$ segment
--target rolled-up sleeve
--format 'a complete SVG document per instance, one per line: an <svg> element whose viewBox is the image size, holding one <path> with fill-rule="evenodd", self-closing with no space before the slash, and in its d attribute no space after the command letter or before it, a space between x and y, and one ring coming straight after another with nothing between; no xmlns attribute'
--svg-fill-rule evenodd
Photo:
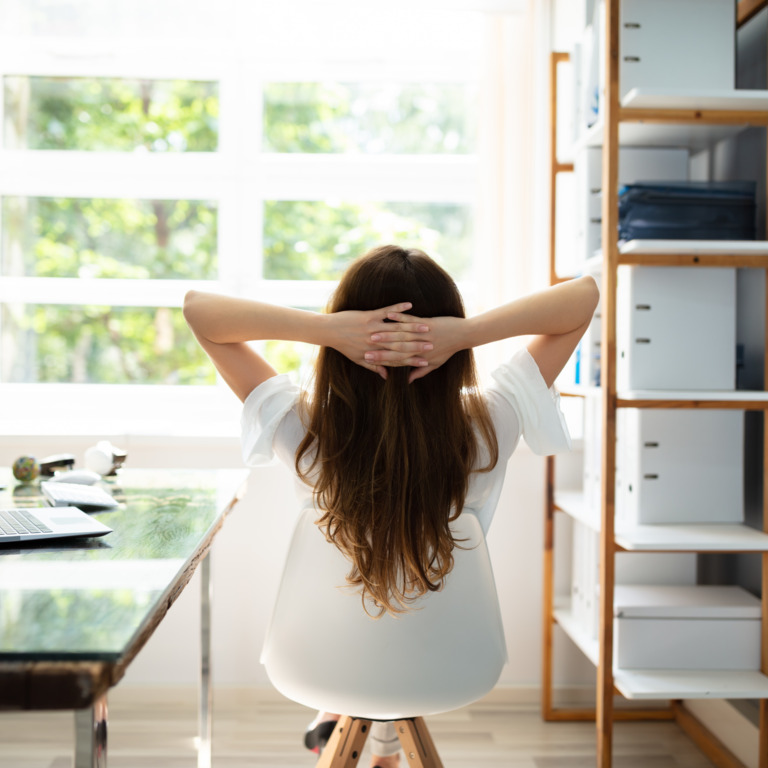
<svg viewBox="0 0 768 768"><path fill-rule="evenodd" d="M495 370L492 374L495 383L489 388L501 396L510 404L517 414L523 437L528 445L538 455L548 455L569 451L571 447L571 438L560 405L559 394L552 388L548 388L535 361L527 350L523 349L516 353L512 359Z"/></svg>
<svg viewBox="0 0 768 768"><path fill-rule="evenodd" d="M243 459L247 466L258 466L271 463L275 458L274 440L278 428L285 417L294 407L299 397L299 389L285 373L268 379L254 389L245 400L241 419L241 444Z"/></svg>

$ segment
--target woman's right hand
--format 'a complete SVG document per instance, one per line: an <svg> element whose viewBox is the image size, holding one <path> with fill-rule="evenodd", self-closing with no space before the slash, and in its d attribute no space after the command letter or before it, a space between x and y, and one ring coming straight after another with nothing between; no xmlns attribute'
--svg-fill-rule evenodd
<svg viewBox="0 0 768 768"><path fill-rule="evenodd" d="M383 378L387 378L386 368L427 365L422 356L433 347L427 338L428 327L418 317L400 321L399 327L390 320L395 315L404 318L409 317L401 313L413 306L408 301L372 311L342 311L323 316L325 323L332 329L328 345L336 349L353 362L377 373ZM371 339L379 333L398 337L391 341L378 344ZM398 327L397 333L389 334L389 328Z"/></svg>

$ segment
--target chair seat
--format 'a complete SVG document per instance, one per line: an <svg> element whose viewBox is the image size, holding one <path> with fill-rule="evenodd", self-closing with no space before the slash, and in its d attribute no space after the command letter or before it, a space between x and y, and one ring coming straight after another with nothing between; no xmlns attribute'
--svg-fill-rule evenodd
<svg viewBox="0 0 768 768"><path fill-rule="evenodd" d="M435 714L461 707L485 695L497 682L507 656L495 584L485 541L477 517L464 512L451 527L470 549L454 549L455 564L442 591L428 594L416 602L409 613L371 618L364 611L359 593L344 584L351 565L335 546L327 542L315 523L315 511L303 511L293 536L262 657L270 681L285 696L311 708L350 714L374 720L390 720Z"/></svg>

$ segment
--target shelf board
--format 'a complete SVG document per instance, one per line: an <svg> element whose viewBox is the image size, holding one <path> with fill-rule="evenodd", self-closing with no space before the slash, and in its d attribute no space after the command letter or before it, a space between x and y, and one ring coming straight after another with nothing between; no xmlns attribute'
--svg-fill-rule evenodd
<svg viewBox="0 0 768 768"><path fill-rule="evenodd" d="M569 516L585 525L595 531L600 531L600 517L599 510L590 509L585 502L584 496L581 491L557 491L555 495L555 507Z"/></svg>
<svg viewBox="0 0 768 768"><path fill-rule="evenodd" d="M716 143L731 137L746 129L748 125L720 125L660 124L633 122L624 122L619 124L619 142L622 147L672 147L687 148L694 152L698 152ZM574 146L573 154L586 147L599 147L603 145L604 124L601 120L586 131Z"/></svg>
<svg viewBox="0 0 768 768"><path fill-rule="evenodd" d="M735 113L733 119L738 120L742 113L755 113L752 117L764 120L768 111L768 90L731 89L632 88L621 100L621 107L627 109L642 109L650 112L661 111L672 111L676 113L681 111L702 112Z"/></svg>
<svg viewBox="0 0 768 768"><path fill-rule="evenodd" d="M616 544L626 551L647 552L768 552L768 534L747 526L736 524L654 524L623 527L617 521L615 533ZM598 511L587 506L581 491L558 491L555 495L555 508L595 531L600 531L601 523Z"/></svg>
<svg viewBox="0 0 768 768"><path fill-rule="evenodd" d="M559 381L556 385L559 394L564 397L579 397L583 398L592 396L597 397L601 395L601 388L594 386L589 386L569 384L561 384Z"/></svg>
<svg viewBox="0 0 768 768"><path fill-rule="evenodd" d="M732 699L755 699L768 698L768 677L757 670L701 670L614 669L614 685L625 698L635 700L725 698ZM590 636L573 616L565 599L556 606L554 613L555 619L564 632L596 667L599 660L599 641Z"/></svg>
<svg viewBox="0 0 768 768"><path fill-rule="evenodd" d="M682 91L675 89L632 89L622 100L619 112L619 139L622 146L649 146L686 147L697 151L738 133L751 125L768 125L768 91L743 89ZM602 146L604 127L601 118L576 143L576 150L586 146Z"/></svg>
<svg viewBox="0 0 768 768"><path fill-rule="evenodd" d="M616 526L615 539L618 546L627 551L642 552L768 552L768 534L747 526L736 524L654 524L629 527Z"/></svg>
<svg viewBox="0 0 768 768"><path fill-rule="evenodd" d="M752 267L768 268L768 241L728 240L632 240L619 244L619 265L688 266Z"/></svg>
<svg viewBox="0 0 768 768"><path fill-rule="evenodd" d="M688 408L748 410L768 410L768 392L761 390L731 390L727 391L711 390L621 390L616 393L616 407L621 408ZM599 397L603 391L600 387L579 385L557 382L557 388L562 397Z"/></svg>
<svg viewBox="0 0 768 768"><path fill-rule="evenodd" d="M768 256L768 241L756 240L690 240L638 239L622 242L619 246L619 254L649 254L666 253L690 255L724 254L729 255L759 255Z"/></svg>
<svg viewBox="0 0 768 768"><path fill-rule="evenodd" d="M758 670L653 670L649 669L637 670L619 669L614 671L614 685L626 699L636 700L673 699L760 699L768 697L768 677Z"/></svg>
<svg viewBox="0 0 768 768"><path fill-rule="evenodd" d="M626 390L617 392L616 407L621 408L695 408L718 409L763 410L768 408L768 392L751 390L730 390L726 391L706 390Z"/></svg>

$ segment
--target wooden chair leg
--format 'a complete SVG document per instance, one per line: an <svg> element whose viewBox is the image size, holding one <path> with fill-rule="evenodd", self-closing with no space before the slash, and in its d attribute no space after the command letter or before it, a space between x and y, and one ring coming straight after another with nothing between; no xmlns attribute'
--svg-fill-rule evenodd
<svg viewBox="0 0 768 768"><path fill-rule="evenodd" d="M444 768L423 718L418 717L411 719L396 721L395 725L397 734L410 768Z"/></svg>
<svg viewBox="0 0 768 768"><path fill-rule="evenodd" d="M371 721L346 716L342 716L338 722L316 765L316 768L355 768L357 764L370 731Z"/></svg>

